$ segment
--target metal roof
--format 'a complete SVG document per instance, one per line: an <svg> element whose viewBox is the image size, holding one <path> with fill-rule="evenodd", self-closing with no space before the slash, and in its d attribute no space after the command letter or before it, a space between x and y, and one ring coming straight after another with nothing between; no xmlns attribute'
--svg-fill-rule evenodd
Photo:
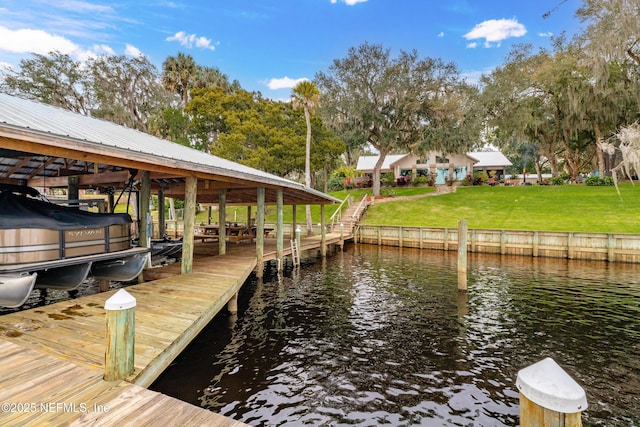
<svg viewBox="0 0 640 427"><path fill-rule="evenodd" d="M376 163L380 157L377 155L372 156L359 156L357 165L355 170L362 171L373 171ZM408 155L406 154L388 154L385 158L382 165L381 170L386 171L391 170L392 164L402 159Z"/></svg>
<svg viewBox="0 0 640 427"><path fill-rule="evenodd" d="M332 203L339 200L295 182L138 131L106 121L86 116L52 106L0 93L0 180L8 181L25 180L31 186L63 186L64 178L73 175L86 175L81 181L81 187L124 183L129 170L150 171L155 188L162 186L167 195L177 197L184 194L184 177L193 175L199 178L198 201L204 203L216 203L219 188L227 188L227 203L250 204L256 202L257 186L266 187L266 203L275 203L276 189L284 189L285 204L317 204ZM113 183L109 183L109 177L113 177Z"/></svg>
<svg viewBox="0 0 640 427"><path fill-rule="evenodd" d="M477 152L471 152L467 153L467 155L477 160L478 162L474 164L474 168L493 167L499 167L503 168L507 166L511 166L512 164L504 155L501 151L479 151Z"/></svg>

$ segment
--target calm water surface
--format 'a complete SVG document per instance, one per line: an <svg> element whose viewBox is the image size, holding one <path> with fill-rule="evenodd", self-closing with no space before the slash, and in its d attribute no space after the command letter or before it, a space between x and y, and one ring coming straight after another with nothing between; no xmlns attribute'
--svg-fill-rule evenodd
<svg viewBox="0 0 640 427"><path fill-rule="evenodd" d="M550 356L586 389L589 406L583 417L585 426L640 426L640 266L633 265L469 254L469 295L457 293L456 253L352 245L323 263L306 264L300 273L264 283L250 282L242 289L239 316L219 315L151 388L253 425L464 426L513 426L518 424L518 395L514 382L519 370Z"/></svg>

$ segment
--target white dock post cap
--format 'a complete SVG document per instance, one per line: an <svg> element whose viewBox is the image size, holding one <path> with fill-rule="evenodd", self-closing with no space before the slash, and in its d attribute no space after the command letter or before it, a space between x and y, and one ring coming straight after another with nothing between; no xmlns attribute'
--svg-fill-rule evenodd
<svg viewBox="0 0 640 427"><path fill-rule="evenodd" d="M105 301L105 310L124 310L132 308L136 306L136 299L129 293L125 289L120 289L113 295Z"/></svg>
<svg viewBox="0 0 640 427"><path fill-rule="evenodd" d="M586 394L583 388L574 380L551 358L547 358L519 371L517 376L516 385L520 392L528 399L534 403L547 409L566 414L581 412L587 409L587 405Z"/></svg>

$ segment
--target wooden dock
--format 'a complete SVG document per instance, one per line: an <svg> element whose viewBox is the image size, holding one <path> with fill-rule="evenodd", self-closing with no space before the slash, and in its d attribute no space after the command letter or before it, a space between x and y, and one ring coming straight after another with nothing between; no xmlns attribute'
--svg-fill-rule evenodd
<svg viewBox="0 0 640 427"><path fill-rule="evenodd" d="M164 424L169 410L172 422L179 424L233 426L243 424L146 389L188 345L238 291L257 265L255 246L247 244L229 245L224 256L213 256L218 246L216 242L196 244L192 273L181 275L178 264L145 272L145 277L158 279L125 288L136 299L135 316L135 372L124 381L104 382L106 312L103 303L117 291L100 293L50 305L0 316L0 401L15 411L0 411L0 424L18 425L32 421L44 424L69 424L86 425L121 424L121 420L138 425ZM264 262L275 258L275 239L265 239ZM318 236L302 239L301 250L311 250L321 247ZM340 243L340 235L328 234L326 244ZM291 253L291 247L285 244L285 256ZM88 407L93 408L96 404L97 411L82 411ZM24 406L36 404L37 408Z"/></svg>
<svg viewBox="0 0 640 427"><path fill-rule="evenodd" d="M123 381L108 382L103 380L101 371L87 368L0 339L0 376L1 380L0 395L0 425L52 425L90 426L113 425L165 425L169 422L180 425L233 427L246 425L207 410Z"/></svg>

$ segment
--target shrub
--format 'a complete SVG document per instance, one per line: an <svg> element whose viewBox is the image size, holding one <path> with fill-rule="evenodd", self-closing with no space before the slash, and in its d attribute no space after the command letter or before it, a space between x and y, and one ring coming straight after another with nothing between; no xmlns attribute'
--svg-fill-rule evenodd
<svg viewBox="0 0 640 427"><path fill-rule="evenodd" d="M415 186L425 185L428 184L428 178L425 176L417 176L416 178L412 180L412 184Z"/></svg>
<svg viewBox="0 0 640 427"><path fill-rule="evenodd" d="M556 177L552 177L549 181L550 184L553 185L563 185L565 181L565 180L562 176L558 176Z"/></svg>
<svg viewBox="0 0 640 427"><path fill-rule="evenodd" d="M395 186L395 178L393 173L387 172L388 173L383 173L381 176L381 184L384 186L388 187Z"/></svg>
<svg viewBox="0 0 640 427"><path fill-rule="evenodd" d="M593 176L589 177L584 181L585 185L590 186L611 186L614 184L613 179L612 177L607 177L601 178L597 176Z"/></svg>
<svg viewBox="0 0 640 427"><path fill-rule="evenodd" d="M488 178L488 174L486 172L482 171L477 171L479 172L474 172L473 177L473 185L481 185L486 182L487 182Z"/></svg>
<svg viewBox="0 0 640 427"><path fill-rule="evenodd" d="M327 184L328 191L334 192L335 191L339 191L344 189L344 178L337 175L332 175L329 180Z"/></svg>

